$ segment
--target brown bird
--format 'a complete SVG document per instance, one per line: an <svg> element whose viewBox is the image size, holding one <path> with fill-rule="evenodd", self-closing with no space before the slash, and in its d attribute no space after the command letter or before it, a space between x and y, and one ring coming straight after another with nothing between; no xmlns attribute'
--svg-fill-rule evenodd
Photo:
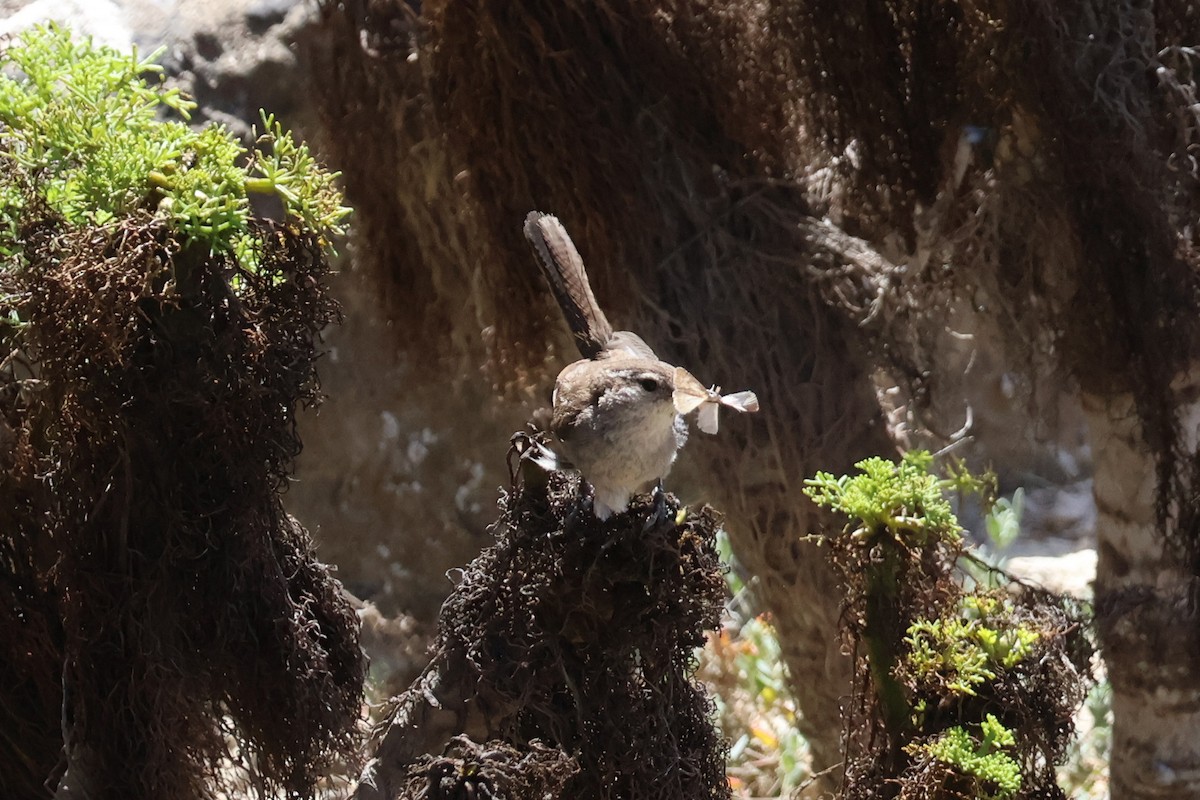
<svg viewBox="0 0 1200 800"><path fill-rule="evenodd" d="M687 428L682 415L677 412L674 399L676 367L660 360L642 338L629 331L615 331L594 298L579 251L557 218L534 211L526 217L524 230L554 295L561 308L583 358L565 367L557 377L553 398L553 414L549 428L558 441L560 452L594 488L594 512L601 520L626 509L633 494L653 486L668 474L679 450L687 439Z"/></svg>

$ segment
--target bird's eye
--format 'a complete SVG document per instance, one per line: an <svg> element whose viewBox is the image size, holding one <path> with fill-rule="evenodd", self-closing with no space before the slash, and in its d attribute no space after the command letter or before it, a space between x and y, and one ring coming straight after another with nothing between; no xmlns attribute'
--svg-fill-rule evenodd
<svg viewBox="0 0 1200 800"><path fill-rule="evenodd" d="M648 393L652 393L657 391L659 387L659 383L656 379L650 378L644 378L639 381L640 386Z"/></svg>

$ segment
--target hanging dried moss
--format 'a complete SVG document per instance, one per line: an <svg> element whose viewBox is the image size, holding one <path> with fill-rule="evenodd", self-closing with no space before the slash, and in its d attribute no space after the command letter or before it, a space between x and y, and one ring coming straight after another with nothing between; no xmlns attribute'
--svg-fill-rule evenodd
<svg viewBox="0 0 1200 800"><path fill-rule="evenodd" d="M425 365L448 358L447 372L468 363L472 376L485 350L479 340L481 299L474 279L488 245L477 234L473 202L463 195L461 170L448 156L440 122L427 94L428 73L421 47L423 28L418 13L405 1L324 3L324 29L304 43L314 89L321 97L315 104L324 125L325 150L340 166L347 195L355 210L353 259L357 267L369 276L382 301L382 309L399 342L420 343L405 352L414 362Z"/></svg>
<svg viewBox="0 0 1200 800"><path fill-rule="evenodd" d="M17 536L0 536L0 631L4 638L0 651L0 669L8 678L0 689L0 762L8 766L0 776L0 793L7 797L30 798L44 796L43 782L56 771L62 748L61 726L62 686L55 669L61 662L63 636L56 599L42 589L38 560L28 542L19 541ZM7 527L10 517L34 508L23 488L11 494L17 506L2 518ZM7 445L16 437L9 419L9 427L0 429ZM0 467L11 476L12 460L5 458ZM7 412L13 405L4 402Z"/></svg>
<svg viewBox="0 0 1200 800"><path fill-rule="evenodd" d="M1193 359L1200 330L1194 310L1200 298L1200 264L1192 224L1200 207L1200 174L1190 153L1200 138L1195 110L1196 60L1183 46L1195 42L1197 19L1186 3L1094 2L1071 4L1026 0L984 7L971 3L861 2L850 5L809 0L781 18L796 32L796 59L807 87L804 111L838 188L824 199L834 217L890 254L898 264L881 295L861 293L853 279L839 282L829 297L856 298L847 307L873 305L863 320L873 327L898 371L917 385L939 361L946 306L959 301L982 311L1002 330L1013 362L1049 371L1064 367L1086 391L1105 396L1128 392L1135 397L1146 440L1158 459L1159 517L1193 568L1200 564L1200 541L1193 515L1173 520L1171 508L1183 508L1194 476L1174 413L1181 403L1170 384Z"/></svg>
<svg viewBox="0 0 1200 800"><path fill-rule="evenodd" d="M257 222L253 230L256 268L179 243L163 222L136 217L104 227L72 226L30 202L19 238L21 267L0 272L4 357L0 378L0 430L6 438L0 482L1 660L20 678L1 687L4 736L6 796L38 796L61 780L92 798L207 797L232 784L262 795L280 789L305 797L337 760L353 757L364 670L356 618L328 569L316 560L307 533L283 511L280 498L299 447L294 412L317 398L315 335L338 313L323 287L327 265L321 243L292 228Z"/></svg>
<svg viewBox="0 0 1200 800"><path fill-rule="evenodd" d="M836 733L844 663L836 651L833 583L820 556L796 540L825 521L801 495L800 477L819 468L848 469L855 459L891 448L882 425L860 329L826 304L822 275L843 273L849 264L889 265L860 241L811 216L798 172L802 161L796 71L769 6L736 2L521 2L423 3L418 16L401 2L327 4L323 43L314 50L316 84L335 110L327 136L335 162L374 170L346 183L364 224L361 254L391 292L404 288L397 341L417 359L437 353L490 357L490 374L500 386L547 387L570 351L559 314L529 258L519 225L531 208L551 211L563 220L580 246L601 304L618 327L636 330L664 357L728 388L753 387L768 411L752 422L732 424L719 438L689 442L672 479L729 512L735 553L761 580L755 585L762 604L774 612L805 717L800 723L820 765L840 758ZM402 156L394 162L365 155L382 148ZM399 258L397 240L417 243Z"/></svg>

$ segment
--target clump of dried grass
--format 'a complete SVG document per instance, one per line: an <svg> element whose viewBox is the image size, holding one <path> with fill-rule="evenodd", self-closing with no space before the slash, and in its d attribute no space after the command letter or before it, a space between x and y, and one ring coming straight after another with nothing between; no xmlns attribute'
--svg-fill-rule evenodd
<svg viewBox="0 0 1200 800"><path fill-rule="evenodd" d="M104 227L73 226L31 205L21 235L21 265L0 273L4 316L0 406L7 442L0 488L0 551L5 575L0 658L23 677L2 687L4 729L32 734L6 741L6 787L30 797L57 783L64 770L74 789L96 797L211 797L230 777L218 765L231 758L257 793L312 794L317 779L343 758L353 761L364 671L356 618L327 567L317 562L308 534L283 511L280 498L299 447L294 412L317 397L315 336L337 313L323 286L327 265L320 242L289 227L260 224L254 232L257 268L242 267L230 257L180 245L160 221L136 217Z"/></svg>
<svg viewBox="0 0 1200 800"><path fill-rule="evenodd" d="M432 660L423 677L394 701L358 797L368 800L408 788L413 797L451 762L421 755L440 752L448 736L465 730L477 741L491 740L501 759L467 751L473 769L498 771L495 781L551 782L562 798L724 798L730 794L724 771L724 743L713 726L711 701L694 675L695 649L719 623L725 588L715 544L720 519L710 508L684 509L668 494L659 504L643 496L627 512L600 523L590 512L577 476L556 472L516 486L501 499L494 543L466 568L441 612Z"/></svg>

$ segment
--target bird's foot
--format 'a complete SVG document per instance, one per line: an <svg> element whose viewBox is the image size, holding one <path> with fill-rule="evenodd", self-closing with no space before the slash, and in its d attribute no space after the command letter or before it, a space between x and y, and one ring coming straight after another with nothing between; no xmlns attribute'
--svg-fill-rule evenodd
<svg viewBox="0 0 1200 800"><path fill-rule="evenodd" d="M652 513L647 516L643 523L643 532L646 532L664 523L668 518L670 513L665 492L662 487L662 483L660 479L651 490L652 502Z"/></svg>

